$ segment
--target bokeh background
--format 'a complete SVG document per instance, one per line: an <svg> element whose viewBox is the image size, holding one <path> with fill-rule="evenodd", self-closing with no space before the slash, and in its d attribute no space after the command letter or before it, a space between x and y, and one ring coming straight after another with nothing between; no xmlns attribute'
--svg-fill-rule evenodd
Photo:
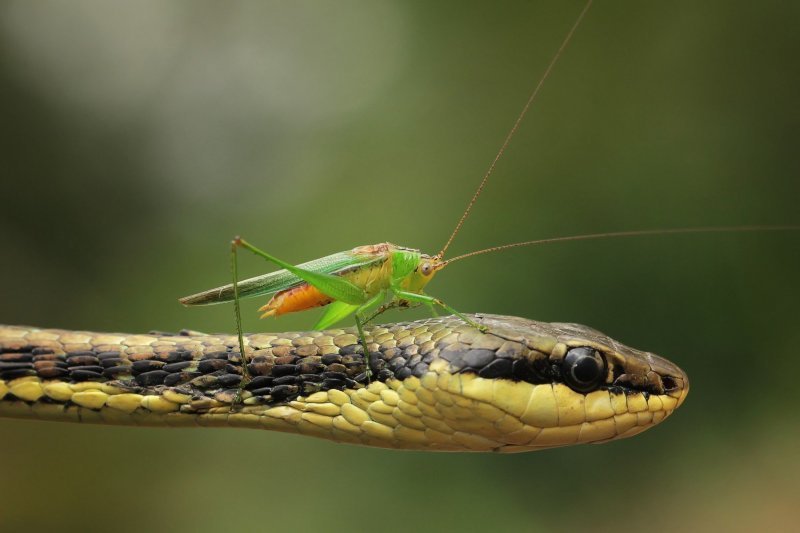
<svg viewBox="0 0 800 533"><path fill-rule="evenodd" d="M342 1L274 2L50 1L4 0L0 8L0 323L114 331L178 330L232 331L232 308L183 309L176 298L228 281L228 239L239 233L280 257L299 262L367 243L390 241L436 253L441 247L533 86L582 6L580 2ZM413 530L516 531L641 528L653 530L787 528L800 522L797 386L800 369L800 233L743 233L589 241L529 248L463 261L439 275L429 290L462 311L479 311L589 324L630 345L665 355L688 371L693 389L685 406L663 425L627 441L509 456L412 453L367 449L259 431L113 428L0 420L0 530L106 531ZM798 2L597 2L520 130L451 252L455 254L505 242L604 231L713 225L800 224ZM303 329L314 324L316 312L259 322L255 312L259 301L244 306L246 330ZM244 274L262 273L269 265L245 256Z"/></svg>

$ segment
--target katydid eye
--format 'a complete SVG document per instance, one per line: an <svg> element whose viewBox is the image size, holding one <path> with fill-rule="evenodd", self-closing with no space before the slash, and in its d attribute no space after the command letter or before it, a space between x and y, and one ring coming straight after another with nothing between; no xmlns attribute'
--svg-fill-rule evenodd
<svg viewBox="0 0 800 533"><path fill-rule="evenodd" d="M562 374L567 385L574 390L578 392L589 392L596 389L603 380L606 374L606 366L605 361L601 354L595 349L587 347L577 347L569 350L565 356L562 363Z"/></svg>
<svg viewBox="0 0 800 533"><path fill-rule="evenodd" d="M432 267L430 263L423 263L420 268L421 271L423 275L428 276L432 271Z"/></svg>

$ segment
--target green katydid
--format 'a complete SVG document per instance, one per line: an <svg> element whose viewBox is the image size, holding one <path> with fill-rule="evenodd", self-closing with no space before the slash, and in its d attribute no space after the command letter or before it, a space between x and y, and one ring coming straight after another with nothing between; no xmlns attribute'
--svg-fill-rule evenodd
<svg viewBox="0 0 800 533"><path fill-rule="evenodd" d="M388 243L359 247L347 252L338 253L296 266L281 260L237 237L232 244L232 261L235 283L180 299L186 305L201 305L234 301L237 309L237 328L241 329L237 302L242 298L274 293L270 301L261 309L264 318L326 305L326 309L314 329L325 329L353 314L363 347L367 351L363 328L367 311L391 298L395 305L400 302L438 306L460 317L468 324L480 327L468 318L438 299L423 293L423 289L437 271L447 264L437 256L430 256L413 249L405 248ZM236 251L240 246L280 266L282 270L239 282Z"/></svg>
<svg viewBox="0 0 800 533"><path fill-rule="evenodd" d="M439 307L461 318L465 323L480 329L485 329L441 300L425 293L424 289L436 273L450 263L468 257L515 247L564 241L600 238L700 232L800 229L796 226L759 226L692 228L614 232L528 241L498 246L472 252L445 260L445 253L459 231L528 110L592 3L589 0L557 50L516 120L443 248L437 255L427 255L418 250L387 243L363 246L297 265L281 260L238 237L232 241L231 255L233 283L180 299L184 305L206 305L233 301L234 305L240 352L245 353L241 326L240 299L273 294L269 302L261 308L262 318L327 306L314 329L325 329L353 314L361 343L367 362L369 349L364 332L364 324L390 307L406 306L410 304L425 305L433 312ZM280 270L239 282L237 250L241 247L279 266ZM379 308L372 316L366 315L372 308ZM365 375L369 377L369 363Z"/></svg>

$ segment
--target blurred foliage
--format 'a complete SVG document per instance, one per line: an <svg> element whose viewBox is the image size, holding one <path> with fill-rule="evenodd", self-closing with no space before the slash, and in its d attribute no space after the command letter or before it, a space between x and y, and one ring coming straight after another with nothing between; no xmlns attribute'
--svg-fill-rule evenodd
<svg viewBox="0 0 800 533"><path fill-rule="evenodd" d="M209 331L232 330L231 308L183 309L177 297L228 281L228 240L239 233L282 258L299 262L351 247L386 240L435 252L440 248L542 70L580 9L580 2L162 2L5 0L0 6L0 158L3 162L0 219L0 322L52 327L124 331L193 329ZM688 403L666 424L628 441L513 456L424 454L364 449L257 431L135 429L2 421L0 523L3 530L198 531L277 529L341 531L425 529L519 531L584 528L717 529L787 528L800 518L792 496L800 478L796 403L800 234L747 233L575 242L465 260L440 275L429 290L458 309L589 324L631 345L665 355L686 369L693 381ZM790 2L621 2L595 4L496 172L451 253L517 240L603 231L707 225L798 224L800 161L797 157L800 5ZM245 305L247 331L308 328L315 320L314 312L259 323L254 300ZM263 272L267 266L250 256L243 260L246 275Z"/></svg>

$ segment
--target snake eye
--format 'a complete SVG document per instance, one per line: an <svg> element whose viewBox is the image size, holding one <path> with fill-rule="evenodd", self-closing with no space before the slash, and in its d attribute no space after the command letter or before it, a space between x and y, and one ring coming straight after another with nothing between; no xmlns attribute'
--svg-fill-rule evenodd
<svg viewBox="0 0 800 533"><path fill-rule="evenodd" d="M569 350L563 360L562 367L562 372L565 381L569 387L578 392L589 392L595 389L603 380L606 374L606 368L605 361L599 352L593 348L585 347L577 347Z"/></svg>

